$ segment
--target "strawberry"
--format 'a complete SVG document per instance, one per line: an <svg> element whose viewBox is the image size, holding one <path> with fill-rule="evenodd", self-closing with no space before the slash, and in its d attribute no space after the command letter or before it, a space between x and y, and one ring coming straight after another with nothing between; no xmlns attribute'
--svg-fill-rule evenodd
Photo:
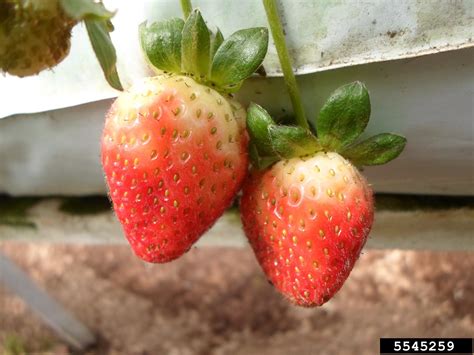
<svg viewBox="0 0 474 355"><path fill-rule="evenodd" d="M148 262L159 263L171 261L186 252L229 206L240 189L248 167L247 145L248 137L245 128L245 109L228 94L239 87L242 81L256 70L265 55L268 37L264 29L241 30L224 41L221 34L211 35L198 11L194 11L186 22L176 19L141 27L141 43L147 60L158 72L157 76L145 79L119 96L107 114L102 139L102 163L115 212L136 255ZM245 52L246 58L235 54L235 50Z"/></svg>
<svg viewBox="0 0 474 355"><path fill-rule="evenodd" d="M102 160L116 214L123 226L126 235L138 256L149 262L162 262L171 260L183 254L213 223L231 203L244 178L248 162L246 151L248 138L245 129L245 110L237 102L227 99L215 91L197 83L193 79L182 76L162 74L144 81L121 95L113 105L107 116L102 141Z"/></svg>
<svg viewBox="0 0 474 355"><path fill-rule="evenodd" d="M319 152L311 156L294 158L277 163L263 173L254 173L245 184L241 204L244 229L258 260L264 271L275 287L295 303L304 306L321 305L334 295L348 276L366 240L373 221L373 206L372 191L357 169L337 153L329 152Z"/></svg>
<svg viewBox="0 0 474 355"><path fill-rule="evenodd" d="M406 140L402 137L392 134L380 134L359 143L353 143L366 127L370 113L370 103L367 89L360 83L353 83L337 90L323 107L317 122L318 139L312 132L300 127L275 125L270 116L260 107L254 104L249 108L247 121L252 139L253 171L244 185L241 203L241 216L245 232L259 262L268 279L284 296L297 305L308 307L321 305L330 299L341 287L351 271L368 237L374 218L374 206L371 188L355 166L383 164L395 158L403 150Z"/></svg>
<svg viewBox="0 0 474 355"><path fill-rule="evenodd" d="M70 47L71 30L77 21L66 14L61 7L60 0L5 0L0 5L0 69L13 75L22 77L36 74L44 69L52 67L62 61L69 51Z"/></svg>

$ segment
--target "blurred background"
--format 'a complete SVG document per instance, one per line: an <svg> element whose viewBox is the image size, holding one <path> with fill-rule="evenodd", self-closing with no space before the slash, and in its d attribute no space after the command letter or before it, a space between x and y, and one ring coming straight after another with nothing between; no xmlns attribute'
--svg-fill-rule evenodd
<svg viewBox="0 0 474 355"><path fill-rule="evenodd" d="M314 118L332 90L355 79L365 82L371 94L372 116L366 135L387 131L399 132L408 138L407 149L397 160L385 166L368 168L364 171L377 193L376 222L367 247L346 284L334 299L319 309L302 309L287 304L265 280L244 237L235 206L183 258L166 265L148 265L137 259L129 248L108 203L99 157L99 141L105 112L119 92L110 87L93 52L83 22L72 28L71 50L64 60L52 69L23 78L7 74L0 76L0 350L7 354L363 354L377 354L379 337L470 337L474 332L474 119L473 114L474 68L473 29L474 3L470 1L373 0L363 1L282 0L278 2L307 115ZM110 35L117 52L117 69L124 88L151 74L139 49L137 27L142 22L182 16L178 0L145 0L130 2L107 0L104 6L117 12L112 19L115 29ZM256 0L193 0L193 5L200 8L210 28L219 27L225 36L243 27L267 26L262 3ZM291 114L291 105L283 83L274 46L271 42L264 66L268 77L253 77L245 83L237 98L245 104L254 101L267 108L276 118Z"/></svg>

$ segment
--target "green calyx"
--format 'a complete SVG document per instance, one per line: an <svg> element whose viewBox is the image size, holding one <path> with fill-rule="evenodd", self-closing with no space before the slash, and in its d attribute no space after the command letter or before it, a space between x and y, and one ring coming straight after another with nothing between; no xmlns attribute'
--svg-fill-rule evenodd
<svg viewBox="0 0 474 355"><path fill-rule="evenodd" d="M350 160L357 166L382 165L394 159L403 151L406 144L406 139L399 135L388 133L379 134L359 142L357 140L364 131L368 124L371 110L369 94L365 85L359 82L354 82L343 86L335 90L323 106L315 122L311 122L316 129L317 133L308 129L297 126L288 126L278 125L264 109L257 104L251 103L247 113L247 126L251 139L250 154L253 166L258 169L264 169L280 159L288 159L313 154L320 151L335 151Z"/></svg>
<svg viewBox="0 0 474 355"><path fill-rule="evenodd" d="M254 28L239 30L225 40L219 29L214 33L209 30L199 10L193 10L186 21L176 18L160 22L155 22L151 24L141 23L139 30L141 47L150 65L156 70L191 76L197 81L225 93L235 92L239 89L243 81L255 72L260 66L266 54L268 43L268 30L264 28Z"/></svg>

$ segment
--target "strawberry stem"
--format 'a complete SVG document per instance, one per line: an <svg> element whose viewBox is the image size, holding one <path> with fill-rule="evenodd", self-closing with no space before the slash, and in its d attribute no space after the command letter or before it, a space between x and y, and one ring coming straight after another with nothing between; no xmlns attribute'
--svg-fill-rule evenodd
<svg viewBox="0 0 474 355"><path fill-rule="evenodd" d="M303 128L308 129L310 128L306 119L304 110L301 98L295 77L293 71L290 58L286 44L284 35L275 0L263 0L263 4L266 12L268 21L274 41L284 76L285 83L291 100L295 115L296 123Z"/></svg>
<svg viewBox="0 0 474 355"><path fill-rule="evenodd" d="M180 0L183 13L185 21L187 19L192 11L192 7L191 0Z"/></svg>

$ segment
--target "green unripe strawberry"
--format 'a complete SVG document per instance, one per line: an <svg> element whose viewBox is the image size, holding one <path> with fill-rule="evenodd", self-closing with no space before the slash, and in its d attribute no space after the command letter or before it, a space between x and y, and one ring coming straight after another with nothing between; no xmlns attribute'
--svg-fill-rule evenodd
<svg viewBox="0 0 474 355"><path fill-rule="evenodd" d="M21 77L33 75L47 68L53 67L63 60L69 52L71 31L76 21L64 12L59 0L5 0L0 3L0 67L2 71Z"/></svg>

